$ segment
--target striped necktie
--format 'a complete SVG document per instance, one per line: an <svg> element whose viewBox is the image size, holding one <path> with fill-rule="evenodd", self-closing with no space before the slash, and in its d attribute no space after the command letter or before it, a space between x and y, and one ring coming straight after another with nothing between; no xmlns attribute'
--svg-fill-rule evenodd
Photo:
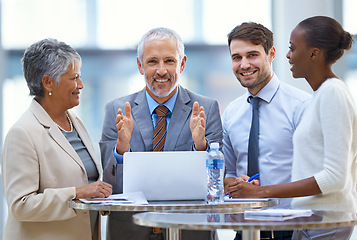
<svg viewBox="0 0 357 240"><path fill-rule="evenodd" d="M154 130L153 139L153 151L163 151L166 137L166 115L168 114L169 110L169 109L162 105L158 105L160 106L156 107L155 112L158 116ZM150 230L150 234L148 240L163 240L163 232L162 228L160 228L152 227Z"/></svg>
<svg viewBox="0 0 357 240"><path fill-rule="evenodd" d="M166 137L166 115L168 114L169 110L169 109L162 105L159 105L155 110L155 111L158 116L155 127L153 137L153 151L163 151Z"/></svg>

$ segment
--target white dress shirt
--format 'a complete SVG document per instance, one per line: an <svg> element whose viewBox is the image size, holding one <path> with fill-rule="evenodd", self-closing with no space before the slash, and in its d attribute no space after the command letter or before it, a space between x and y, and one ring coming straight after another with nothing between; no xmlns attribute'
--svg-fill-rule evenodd
<svg viewBox="0 0 357 240"><path fill-rule="evenodd" d="M259 156L260 182L261 186L291 182L291 177L293 157L293 145L292 140L293 134L302 116L302 114L311 96L307 93L285 83L280 82L275 74L269 82L255 97L261 98L259 110ZM251 94L247 89L247 93L230 103L227 107L222 116L223 131L223 150L226 167L226 177L238 177L243 174L247 174L248 144L252 113L252 109L251 105L247 100ZM289 206L290 200L282 200L280 206Z"/></svg>

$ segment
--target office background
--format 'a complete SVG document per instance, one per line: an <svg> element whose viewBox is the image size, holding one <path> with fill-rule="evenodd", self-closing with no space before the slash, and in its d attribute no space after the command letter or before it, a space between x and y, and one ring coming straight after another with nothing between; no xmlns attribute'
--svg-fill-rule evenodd
<svg viewBox="0 0 357 240"><path fill-rule="evenodd" d="M280 80L287 82L309 92L312 92L304 79L293 79L289 70L289 65L285 56L288 50L290 32L301 19L315 15L325 15L333 17L353 34L357 34L357 3L353 0L253 0L249 1L237 0L129 0L0 0L0 139L0 152L7 131L16 120L27 108L31 99L22 73L21 58L25 48L36 41L49 37L64 41L78 50L83 60L82 77L85 87L81 94L80 105L73 109L85 123L99 156L98 142L100 137L105 105L108 101L142 89L145 85L143 77L139 74L136 64L136 46L141 36L150 29L156 27L168 27L177 31L185 43L188 62L180 80L182 85L195 92L217 99L222 113L228 103L245 92L233 75L227 42L227 35L233 27L245 21L252 21L261 23L273 31L277 55L273 67ZM337 74L346 81L357 98L357 45L342 58L334 68ZM0 237L8 214L1 183L0 188Z"/></svg>

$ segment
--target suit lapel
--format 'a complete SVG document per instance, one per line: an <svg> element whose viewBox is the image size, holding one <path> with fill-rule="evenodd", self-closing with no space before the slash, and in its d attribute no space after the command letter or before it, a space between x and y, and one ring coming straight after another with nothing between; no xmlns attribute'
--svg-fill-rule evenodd
<svg viewBox="0 0 357 240"><path fill-rule="evenodd" d="M181 132L184 128L185 124L189 126L190 117L191 111L191 107L187 105L191 100L185 89L180 86L179 87L179 92L171 118L169 126L165 143L164 151L172 151L175 149L176 143Z"/></svg>
<svg viewBox="0 0 357 240"><path fill-rule="evenodd" d="M84 167L83 163L76 152L68 141L58 128L55 125L50 127L49 132L50 135L53 139L67 154L71 156L72 159L84 169Z"/></svg>
<svg viewBox="0 0 357 240"><path fill-rule="evenodd" d="M150 114L145 93L145 87L143 90L139 92L139 93L134 101L134 105L135 104L132 108L133 119L137 125L137 128L141 135L145 145L145 149L148 150L152 150L153 138L153 126L151 116L151 112ZM134 128L135 130L135 125Z"/></svg>
<svg viewBox="0 0 357 240"><path fill-rule="evenodd" d="M96 166L98 172L101 177L102 174L102 169L99 160L98 160L90 138L85 128L85 127L78 117L70 112L69 111L69 115L77 132L79 136L86 148L88 152L92 158Z"/></svg>
<svg viewBox="0 0 357 240"><path fill-rule="evenodd" d="M81 160L76 152L68 141L62 133L55 124L47 113L42 107L36 100L32 100L32 102L30 106L30 109L41 125L45 126L44 127L49 129L48 131L50 136L59 146L61 148L79 165L80 165L83 170L85 169L83 164Z"/></svg>

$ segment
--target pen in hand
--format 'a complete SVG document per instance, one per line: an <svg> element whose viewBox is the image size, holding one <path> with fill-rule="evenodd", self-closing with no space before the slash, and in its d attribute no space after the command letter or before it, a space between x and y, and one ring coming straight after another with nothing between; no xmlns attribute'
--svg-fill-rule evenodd
<svg viewBox="0 0 357 240"><path fill-rule="evenodd" d="M256 174L250 177L246 182L248 183L254 180L260 176L259 172L258 174ZM227 193L225 196L229 197L230 193Z"/></svg>
<svg viewBox="0 0 357 240"><path fill-rule="evenodd" d="M259 172L258 174L256 174L250 177L247 181L248 183L252 181L260 176Z"/></svg>

